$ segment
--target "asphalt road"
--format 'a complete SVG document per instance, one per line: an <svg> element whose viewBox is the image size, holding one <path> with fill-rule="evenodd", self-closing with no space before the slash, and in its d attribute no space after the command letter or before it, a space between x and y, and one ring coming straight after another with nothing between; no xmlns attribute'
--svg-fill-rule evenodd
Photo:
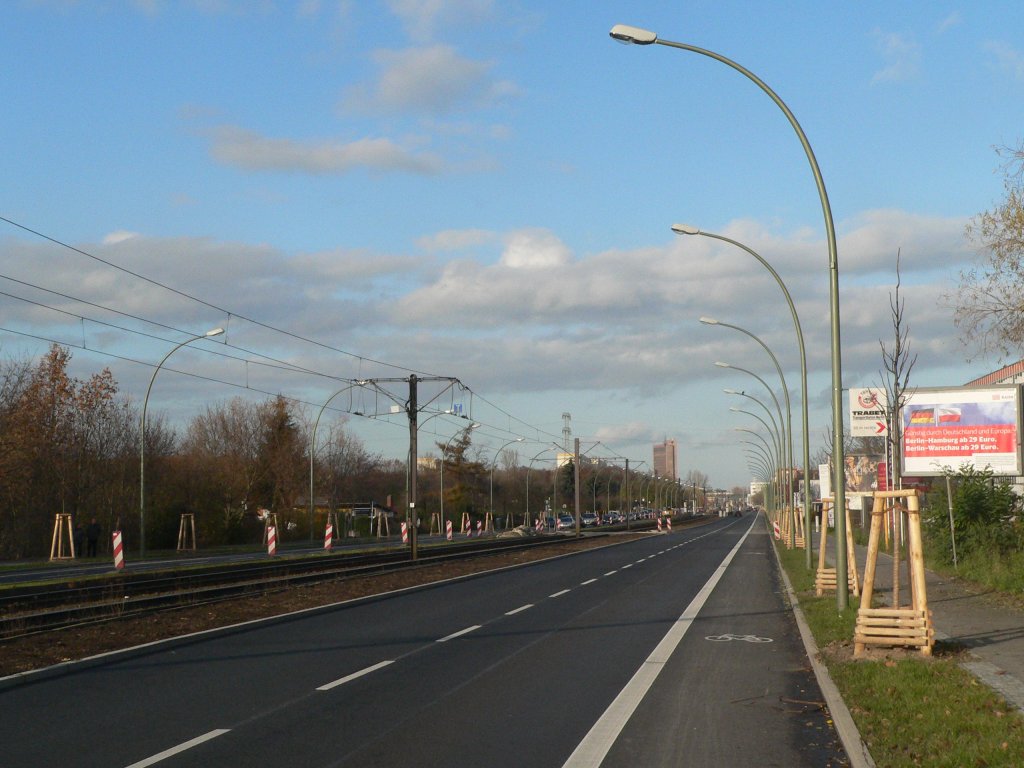
<svg viewBox="0 0 1024 768"><path fill-rule="evenodd" d="M788 766L845 765L791 614L786 608L764 526L747 516L467 579L177 641L0 684L0 719L5 734L0 763L5 766L366 766Z"/></svg>

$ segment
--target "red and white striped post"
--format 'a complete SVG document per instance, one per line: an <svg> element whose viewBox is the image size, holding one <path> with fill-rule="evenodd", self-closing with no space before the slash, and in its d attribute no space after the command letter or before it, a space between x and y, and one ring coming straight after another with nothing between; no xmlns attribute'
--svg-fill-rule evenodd
<svg viewBox="0 0 1024 768"><path fill-rule="evenodd" d="M276 526L270 525L267 529L267 551L269 556L273 556L276 555L277 548L276 535Z"/></svg>
<svg viewBox="0 0 1024 768"><path fill-rule="evenodd" d="M401 522L401 531L402 541L403 545L407 544L409 540L409 531L407 522Z"/></svg>
<svg viewBox="0 0 1024 768"><path fill-rule="evenodd" d="M463 532L467 537L471 537L472 535L471 521L470 520L468 514L464 514L463 519Z"/></svg>
<svg viewBox="0 0 1024 768"><path fill-rule="evenodd" d="M483 521L478 520L476 524L476 536L478 537L482 536L483 530Z"/></svg>
<svg viewBox="0 0 1024 768"><path fill-rule="evenodd" d="M326 525L324 544L324 549L327 551L331 551L333 547L333 525L329 521Z"/></svg>
<svg viewBox="0 0 1024 768"><path fill-rule="evenodd" d="M538 518L535 524L535 529L538 533L542 531L544 526L544 521L540 518Z"/></svg>
<svg viewBox="0 0 1024 768"><path fill-rule="evenodd" d="M670 534L672 530L672 521L671 517L670 517L666 519L667 530Z"/></svg>
<svg viewBox="0 0 1024 768"><path fill-rule="evenodd" d="M446 537L447 541L453 541L453 524L451 520L446 521Z"/></svg>
<svg viewBox="0 0 1024 768"><path fill-rule="evenodd" d="M662 522L662 518L658 516L657 521L657 531L660 532L662 531L662 526L663 528Z"/></svg>
<svg viewBox="0 0 1024 768"><path fill-rule="evenodd" d="M124 568L125 564L124 561L122 535L121 530L115 530L112 534L114 564L115 568L119 570Z"/></svg>

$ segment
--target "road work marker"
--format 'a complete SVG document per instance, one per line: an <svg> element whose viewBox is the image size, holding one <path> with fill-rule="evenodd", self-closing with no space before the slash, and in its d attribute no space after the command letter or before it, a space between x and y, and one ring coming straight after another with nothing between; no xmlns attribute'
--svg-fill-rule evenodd
<svg viewBox="0 0 1024 768"><path fill-rule="evenodd" d="M408 543L409 537L408 522L401 522L401 533L402 541L403 545Z"/></svg>
<svg viewBox="0 0 1024 768"><path fill-rule="evenodd" d="M276 526L268 526L267 531L267 547L268 555L272 556L276 555L277 548L276 535Z"/></svg>
<svg viewBox="0 0 1024 768"><path fill-rule="evenodd" d="M478 520L476 524L476 536L478 537L482 536L483 530L483 521Z"/></svg>
<svg viewBox="0 0 1024 768"><path fill-rule="evenodd" d="M446 537L447 541L453 541L453 524L451 520L446 522Z"/></svg>
<svg viewBox="0 0 1024 768"><path fill-rule="evenodd" d="M325 531L324 549L328 551L332 550L333 544L333 526L331 523L327 523Z"/></svg>
<svg viewBox="0 0 1024 768"><path fill-rule="evenodd" d="M672 522L671 518L667 518L666 520L667 530L670 534L672 530Z"/></svg>
<svg viewBox="0 0 1024 768"><path fill-rule="evenodd" d="M662 519L659 517L657 520L657 531L660 532L662 531Z"/></svg>
<svg viewBox="0 0 1024 768"><path fill-rule="evenodd" d="M121 530L113 531L112 537L113 545L114 567L119 570L123 569L125 564L124 562L122 538Z"/></svg>

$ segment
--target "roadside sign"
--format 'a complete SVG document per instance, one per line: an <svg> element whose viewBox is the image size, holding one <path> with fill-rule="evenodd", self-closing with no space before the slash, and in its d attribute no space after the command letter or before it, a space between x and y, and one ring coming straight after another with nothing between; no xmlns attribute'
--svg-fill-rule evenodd
<svg viewBox="0 0 1024 768"><path fill-rule="evenodd" d="M849 392L849 408L850 434L854 437L881 437L889 434L886 419L887 398L885 389L877 388L851 388Z"/></svg>

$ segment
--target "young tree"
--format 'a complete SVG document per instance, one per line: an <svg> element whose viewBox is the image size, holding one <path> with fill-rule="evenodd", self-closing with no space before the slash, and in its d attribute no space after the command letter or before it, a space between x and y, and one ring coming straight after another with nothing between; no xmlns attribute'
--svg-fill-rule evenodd
<svg viewBox="0 0 1024 768"><path fill-rule="evenodd" d="M901 426L898 421L907 399L910 375L918 356L910 354L909 329L904 320L904 300L900 293L901 282L900 261L901 253L898 249L896 261L896 285L889 298L893 331L893 345L889 348L879 339L884 370L881 374L887 401L886 418L888 426L886 440L890 449L887 453L888 475L892 488L902 488L902 482L900 477L901 457Z"/></svg>
<svg viewBox="0 0 1024 768"><path fill-rule="evenodd" d="M976 216L966 227L965 234L981 251L981 264L961 273L957 294L946 297L954 307L954 320L960 330L965 344L974 345L983 353L995 351L1003 355L1016 355L1024 344L1024 182L1024 142L1015 149L1004 147L996 150L1003 161L1005 197L997 206Z"/></svg>

